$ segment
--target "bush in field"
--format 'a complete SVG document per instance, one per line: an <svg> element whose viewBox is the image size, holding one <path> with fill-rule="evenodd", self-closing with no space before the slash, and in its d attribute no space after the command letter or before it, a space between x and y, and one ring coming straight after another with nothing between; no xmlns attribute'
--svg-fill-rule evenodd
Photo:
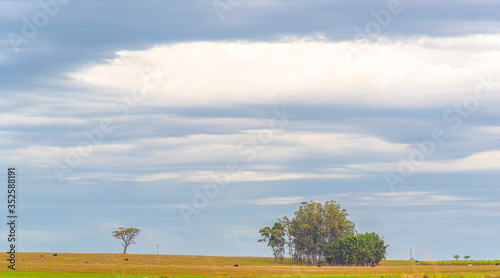
<svg viewBox="0 0 500 278"><path fill-rule="evenodd" d="M367 233L363 234L351 235L345 237L337 240L332 243L325 244L323 248L323 254L328 264L347 265L359 265L378 264L386 255L386 249L389 245L384 245L384 240L378 234L374 233Z"/></svg>

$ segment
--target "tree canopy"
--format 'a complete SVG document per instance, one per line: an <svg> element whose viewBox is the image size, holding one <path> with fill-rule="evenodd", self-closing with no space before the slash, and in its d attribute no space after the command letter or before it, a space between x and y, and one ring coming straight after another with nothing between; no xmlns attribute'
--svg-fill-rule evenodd
<svg viewBox="0 0 500 278"><path fill-rule="evenodd" d="M378 264L381 260L385 258L387 245L384 245L384 240L375 232L362 234L351 235L338 239L333 242L325 244L323 254L326 260L329 264L344 265L359 265Z"/></svg>
<svg viewBox="0 0 500 278"><path fill-rule="evenodd" d="M131 227L129 228L120 227L117 231L113 231L112 236L117 239L121 239L123 241L122 244L124 248L123 254L126 254L127 247L132 244L135 244L134 239L139 235L140 231L139 229Z"/></svg>

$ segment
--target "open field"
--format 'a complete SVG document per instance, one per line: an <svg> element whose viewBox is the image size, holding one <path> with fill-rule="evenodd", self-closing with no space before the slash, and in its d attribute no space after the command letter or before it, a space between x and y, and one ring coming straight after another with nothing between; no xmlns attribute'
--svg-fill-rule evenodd
<svg viewBox="0 0 500 278"><path fill-rule="evenodd" d="M443 265L470 265L468 264L477 265L500 265L500 260L491 261L472 261L458 260L454 260L452 261L421 261L420 263L423 265L434 265L438 264Z"/></svg>
<svg viewBox="0 0 500 278"><path fill-rule="evenodd" d="M26 273L2 273L0 277L13 278L88 278L158 278L200 278L205 276L159 276L155 275L151 276L139 275L106 274L73 273ZM330 278L343 278L347 277L366 278L398 278L402 277L423 278L427 277L446 278L481 278L479 277L498 278L500 276L484 273L486 274L444 274L427 276L425 275L370 275L344 276L346 275L338 276L285 276L288 278L315 278L319 277Z"/></svg>
<svg viewBox="0 0 500 278"><path fill-rule="evenodd" d="M426 275L430 277L441 274L447 277L475 277L500 276L500 266L490 265L466 266L442 265L413 265L413 273L410 273L410 266L408 261L382 261L379 267L332 267L300 266L287 264L275 263L273 258L261 257L225 257L203 256L160 255L160 266L158 266L158 255L120 254L94 254L72 253L59 253L57 257L50 253L17 253L16 274L7 268L7 254L4 253L3 265L0 271L0 277L35 277L39 278L54 277L93 277L97 278L118 277L131 277L190 276L215 276L246 277L285 276L289 277L298 276L333 276L344 277L348 276L381 277L401 277L405 276L422 277ZM233 267L236 263L240 267Z"/></svg>

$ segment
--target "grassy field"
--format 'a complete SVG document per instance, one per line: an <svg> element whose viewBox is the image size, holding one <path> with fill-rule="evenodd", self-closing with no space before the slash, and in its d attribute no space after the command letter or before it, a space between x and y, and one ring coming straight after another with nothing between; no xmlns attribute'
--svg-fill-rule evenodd
<svg viewBox="0 0 500 278"><path fill-rule="evenodd" d="M470 265L468 264L477 265L500 265L500 260L490 261L492 260L486 261L472 261L458 260L454 260L452 261L421 261L420 263L423 265L434 265L438 264L443 265Z"/></svg>
<svg viewBox="0 0 500 278"><path fill-rule="evenodd" d="M156 276L132 275L110 274L99 274L77 273L21 273L0 273L1 277L11 278L87 278L85 277L92 278L168 278L199 278L204 276ZM500 276L484 273L486 274L453 274L431 275L432 276L424 275L376 275L340 276L285 276L288 278L315 278L319 277L328 278L343 278L347 277L364 278L398 278L402 277L423 278L428 278L432 277L441 278L471 278L475 277L480 278L484 277L497 278Z"/></svg>
<svg viewBox="0 0 500 278"><path fill-rule="evenodd" d="M156 255L122 254L101 254L59 253L57 257L50 253L18 253L15 273L8 269L7 254L4 253L3 265L0 271L0 277L33 277L38 278L59 277L78 278L82 277L97 278L115 277L119 278L158 277L216 277L268 277L272 276L303 277L327 276L332 277L425 277L482 277L495 276L500 277L500 266L490 265L465 266L451 265L413 265L413 273L410 272L410 265L408 261L382 261L379 267L333 267L299 266L286 263L274 263L274 258L260 257L225 257L203 256L160 255L160 266ZM233 267L236 263L239 267Z"/></svg>

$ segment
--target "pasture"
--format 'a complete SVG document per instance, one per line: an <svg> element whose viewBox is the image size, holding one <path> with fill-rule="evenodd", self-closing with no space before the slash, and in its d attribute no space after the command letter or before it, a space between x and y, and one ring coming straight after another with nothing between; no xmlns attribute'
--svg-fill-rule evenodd
<svg viewBox="0 0 500 278"><path fill-rule="evenodd" d="M267 277L275 276L298 277L314 277L318 276L341 277L434 277L500 277L500 266L490 265L475 265L471 266L455 265L413 265L413 274L410 270L410 265L408 261L382 261L378 267L342 267L294 265L286 263L275 263L273 258L263 257L230 257L208 256L160 255L158 262L158 255L126 254L96 254L74 253L58 253L57 257L50 253L17 253L16 271L8 270L7 254L4 253L3 265L0 271L0 277L32 277L37 278L60 277L76 278L85 277L105 278L112 277L120 278L157 277Z"/></svg>

